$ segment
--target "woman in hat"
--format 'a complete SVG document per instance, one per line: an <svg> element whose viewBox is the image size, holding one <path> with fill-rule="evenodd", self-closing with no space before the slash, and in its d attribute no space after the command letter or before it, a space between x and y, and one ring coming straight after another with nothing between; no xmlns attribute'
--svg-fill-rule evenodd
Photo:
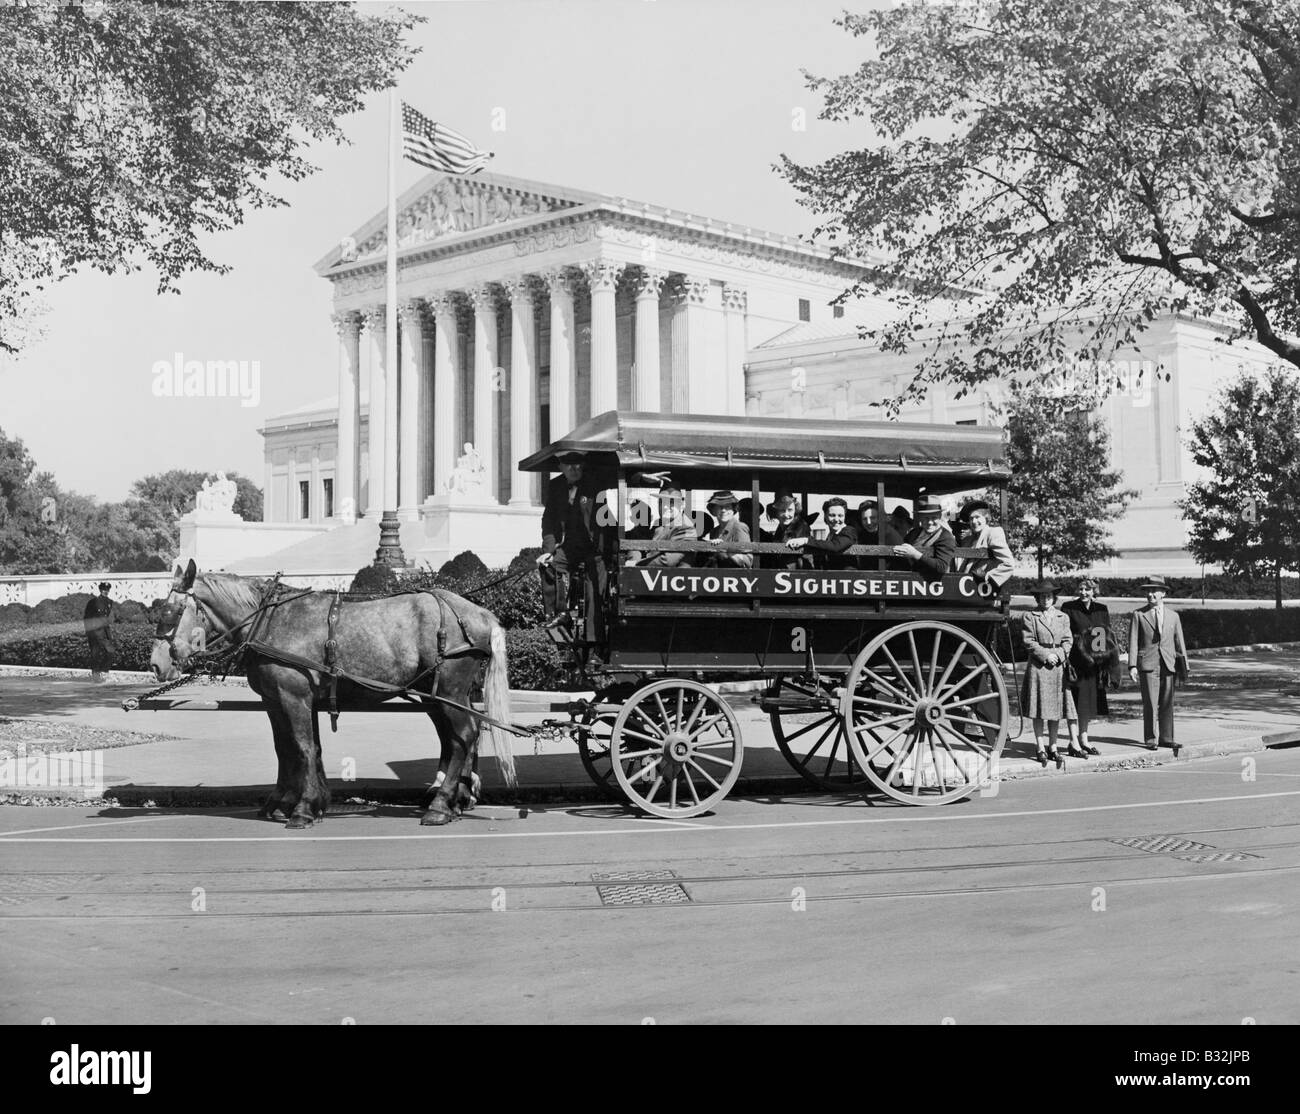
<svg viewBox="0 0 1300 1114"><path fill-rule="evenodd" d="M1078 598L1063 605L1062 610L1070 622L1073 641L1070 658L1077 679L1070 685L1078 716L1078 735L1081 748L1080 757L1098 756L1099 751L1089 743L1088 722L1100 715L1108 715L1107 689L1109 683L1117 683L1119 666L1118 647L1110 625L1110 616L1107 606L1096 601L1097 580L1086 576L1078 583Z"/></svg>
<svg viewBox="0 0 1300 1114"><path fill-rule="evenodd" d="M965 526L959 543L963 548L986 549L989 557L962 560L959 571L972 576L979 582L988 582L1000 588L1014 572L1014 557L1010 549L1003 529L992 524L991 505L985 500L975 500L965 505L958 516L958 522Z"/></svg>
<svg viewBox="0 0 1300 1114"><path fill-rule="evenodd" d="M707 511L717 519L717 524L705 533L701 539L717 545L749 544L751 540L748 527L740 521L737 512L737 499L731 491L718 491L713 494L706 505ZM753 555L749 553L720 553L708 556L703 563L706 567L752 567Z"/></svg>
<svg viewBox="0 0 1300 1114"><path fill-rule="evenodd" d="M1074 752L1074 723L1076 714L1073 698L1064 678L1066 664L1072 643L1070 620L1056 607L1057 587L1048 580L1034 585L1035 608L1022 616L1022 639L1028 653L1028 661L1021 693L1022 713L1031 718L1035 738L1037 759L1044 768L1050 758L1059 768L1064 768L1064 759L1056 749L1059 720L1066 720L1071 743L1070 750ZM1048 746L1044 749L1044 722L1047 726Z"/></svg>
<svg viewBox="0 0 1300 1114"><path fill-rule="evenodd" d="M790 538L801 538L805 541L811 537L811 529L808 522L800 512L797 500L790 494L780 494L767 509L768 516L776 523L774 531L762 533L761 540L766 543L785 544ZM796 568L810 565L810 561L794 553L784 556L772 554L762 556L761 565L766 568Z"/></svg>

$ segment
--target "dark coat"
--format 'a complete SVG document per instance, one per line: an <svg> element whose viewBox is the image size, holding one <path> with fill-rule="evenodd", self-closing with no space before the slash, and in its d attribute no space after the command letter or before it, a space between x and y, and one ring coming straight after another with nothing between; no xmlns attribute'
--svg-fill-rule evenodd
<svg viewBox="0 0 1300 1114"><path fill-rule="evenodd" d="M797 515L788 526L778 522L776 530L771 532L761 531L760 541L766 543L783 544L788 540L794 538L811 538L811 530L808 522L802 515ZM763 554L759 565L764 568L788 569L810 566L812 559L795 550L789 550L789 555Z"/></svg>
<svg viewBox="0 0 1300 1114"><path fill-rule="evenodd" d="M576 505L570 505L568 483L562 474L552 478L547 485L542 520L542 540L544 553L553 554L557 548L562 548L571 555L585 555L595 550L600 536L597 521L597 497L603 489L594 478L584 475L577 485Z"/></svg>
<svg viewBox="0 0 1300 1114"><path fill-rule="evenodd" d="M812 539L804 547L805 551L813 553L819 567L830 569L845 569L857 567L857 558L843 554L845 550L858 543L857 533L851 525L845 525L839 532L824 539Z"/></svg>
<svg viewBox="0 0 1300 1114"><path fill-rule="evenodd" d="M954 536L942 523L937 523L932 527L914 526L907 534L905 542L914 546L922 552L922 557L913 561L905 558L898 559L900 568L910 569L931 580L938 579L948 572L952 565L955 556L956 544Z"/></svg>

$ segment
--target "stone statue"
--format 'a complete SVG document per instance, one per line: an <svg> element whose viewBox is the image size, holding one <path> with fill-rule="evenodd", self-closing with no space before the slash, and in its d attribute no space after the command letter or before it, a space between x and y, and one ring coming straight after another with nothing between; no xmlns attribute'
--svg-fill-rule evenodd
<svg viewBox="0 0 1300 1114"><path fill-rule="evenodd" d="M228 519L237 517L233 511L233 504L237 496L237 484L225 476L224 472L217 472L215 483L206 477L195 497L195 512L206 518Z"/></svg>
<svg viewBox="0 0 1300 1114"><path fill-rule="evenodd" d="M480 455L470 442L465 442L464 450L446 483L447 492L467 495L480 495L484 479L485 469Z"/></svg>

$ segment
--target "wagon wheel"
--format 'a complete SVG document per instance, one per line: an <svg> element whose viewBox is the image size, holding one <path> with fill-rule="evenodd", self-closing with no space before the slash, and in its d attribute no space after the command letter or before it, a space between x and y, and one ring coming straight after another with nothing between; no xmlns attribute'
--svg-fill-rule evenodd
<svg viewBox="0 0 1300 1114"><path fill-rule="evenodd" d="M643 811L666 819L700 815L726 797L739 775L744 751L737 721L728 704L703 685L689 680L665 679L638 689L623 706L612 728L613 773L628 800Z"/></svg>
<svg viewBox="0 0 1300 1114"><path fill-rule="evenodd" d="M778 747L791 766L810 784L822 790L837 791L866 787L868 780L858 767L848 743L838 702L832 699L828 702L821 698L829 695L826 689L819 690L809 683L777 675L763 699Z"/></svg>
<svg viewBox="0 0 1300 1114"><path fill-rule="evenodd" d="M618 800L621 795L615 776L611 756L611 740L616 711L611 708L600 708L589 704L575 719L575 734L580 757L585 770L593 782L611 799Z"/></svg>
<svg viewBox="0 0 1300 1114"><path fill-rule="evenodd" d="M919 621L896 625L876 636L857 656L846 682L841 711L854 755L872 783L894 799L913 804L943 804L962 799L994 778L1007 731L1007 690L996 660L975 637L947 623Z"/></svg>

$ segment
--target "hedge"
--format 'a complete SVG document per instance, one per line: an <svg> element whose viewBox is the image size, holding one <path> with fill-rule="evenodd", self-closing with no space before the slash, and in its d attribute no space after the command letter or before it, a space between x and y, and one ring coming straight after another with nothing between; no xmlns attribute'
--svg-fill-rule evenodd
<svg viewBox="0 0 1300 1114"><path fill-rule="evenodd" d="M1206 599L1247 599L1274 600L1274 584L1271 578L1249 581L1213 574L1204 577L1204 595ZM1142 586L1147 577L1096 577L1098 584L1097 597L1103 601L1113 598L1145 598ZM1200 599L1202 594L1202 578L1198 576L1182 577L1166 577L1169 586L1168 597L1184 599ZM1063 598L1077 594L1077 585L1083 574L1070 574L1050 577L1062 588ZM1006 585L1013 594L1030 595L1037 578L1012 577ZM1300 578L1287 576L1282 579L1282 595L1284 599L1300 599Z"/></svg>
<svg viewBox="0 0 1300 1114"><path fill-rule="evenodd" d="M48 624L0 634L0 664L59 667L89 670L89 648L87 640L78 620L77 629L68 631L67 624ZM113 627L115 646L114 669L147 672L154 638L154 627L150 625L121 623Z"/></svg>

